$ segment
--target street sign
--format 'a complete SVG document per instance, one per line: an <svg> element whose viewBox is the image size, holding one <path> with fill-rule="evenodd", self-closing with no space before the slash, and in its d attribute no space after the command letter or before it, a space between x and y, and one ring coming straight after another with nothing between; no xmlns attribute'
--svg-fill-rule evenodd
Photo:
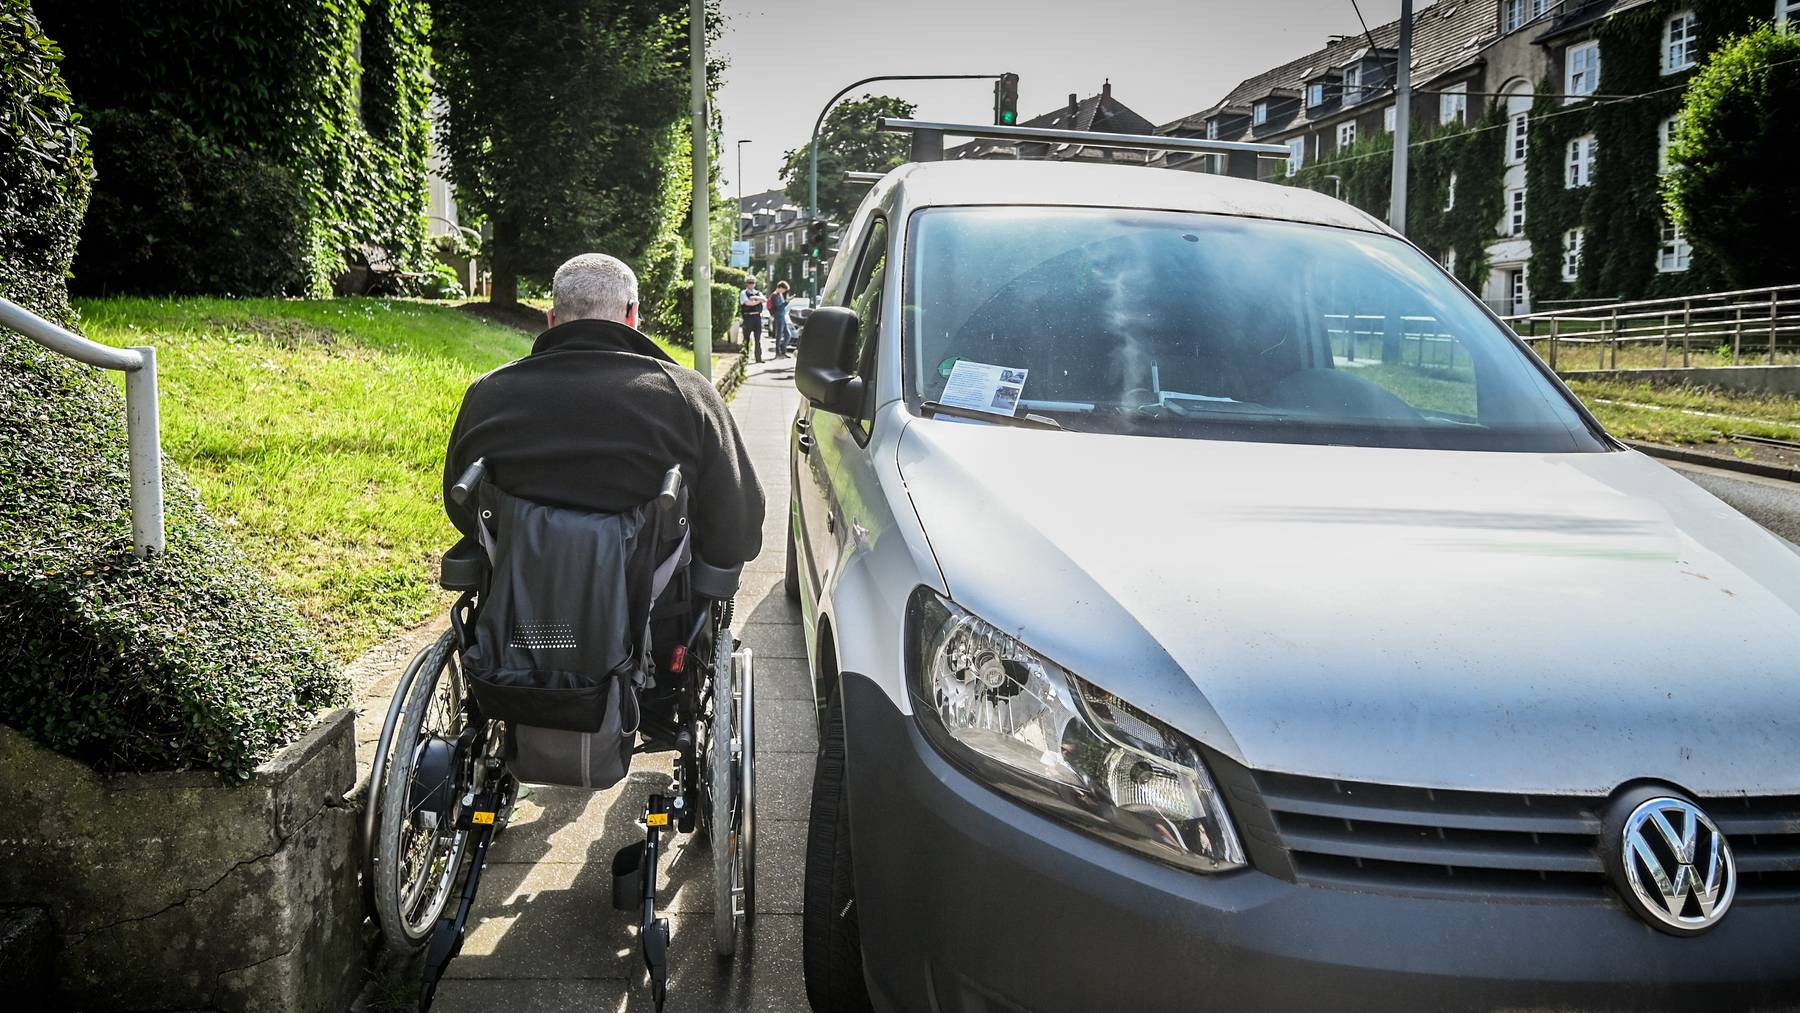
<svg viewBox="0 0 1800 1013"><path fill-rule="evenodd" d="M728 263L732 268L746 268L750 266L751 242L744 240L735 240L731 243Z"/></svg>

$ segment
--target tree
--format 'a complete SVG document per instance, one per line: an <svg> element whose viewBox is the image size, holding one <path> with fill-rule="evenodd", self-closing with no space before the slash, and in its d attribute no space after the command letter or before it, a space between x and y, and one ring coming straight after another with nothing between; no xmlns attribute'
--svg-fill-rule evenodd
<svg viewBox="0 0 1800 1013"><path fill-rule="evenodd" d="M846 222L860 203L868 188L848 180L846 174L853 171L885 172L907 161L908 141L905 135L878 133L876 129L879 117L912 118L916 106L897 97L876 95L840 104L827 115L819 135L818 198L820 215L831 221ZM809 147L803 146L785 153L783 180L789 198L804 208L809 201Z"/></svg>
<svg viewBox="0 0 1800 1013"><path fill-rule="evenodd" d="M439 136L462 207L486 218L492 228L493 302L516 303L519 276L546 277L569 255L597 249L636 263L665 229L671 206L663 190L677 159L687 157L676 128L685 122L688 91L688 3L672 0L437 0L432 33L440 86L447 108Z"/></svg>
<svg viewBox="0 0 1800 1013"><path fill-rule="evenodd" d="M1788 166L1792 127L1800 113L1800 36L1765 24L1750 33L1725 41L1696 75L1689 88L1669 157L1673 168L1662 184L1667 211L1695 247L1716 260L1737 287L1789 284L1800 275L1800 180Z"/></svg>

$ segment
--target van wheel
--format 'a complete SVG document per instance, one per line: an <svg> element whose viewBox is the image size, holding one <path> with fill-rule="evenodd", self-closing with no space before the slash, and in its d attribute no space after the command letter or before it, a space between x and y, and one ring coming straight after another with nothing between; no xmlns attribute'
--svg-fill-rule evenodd
<svg viewBox="0 0 1800 1013"><path fill-rule="evenodd" d="M786 553L784 583L784 591L790 601L799 602L801 597L797 557L797 546L794 531L791 513L786 540Z"/></svg>
<svg viewBox="0 0 1800 1013"><path fill-rule="evenodd" d="M813 782L807 844L803 906L803 969L809 1003L814 1013L862 1013L873 1009L863 974L858 916L855 906L842 708L839 694L834 693L828 706Z"/></svg>

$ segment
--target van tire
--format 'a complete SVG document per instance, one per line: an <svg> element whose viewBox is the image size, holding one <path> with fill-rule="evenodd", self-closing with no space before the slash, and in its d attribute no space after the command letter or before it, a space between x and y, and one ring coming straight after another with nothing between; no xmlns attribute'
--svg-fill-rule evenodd
<svg viewBox="0 0 1800 1013"><path fill-rule="evenodd" d="M844 727L840 693L831 695L822 732L811 797L803 897L803 969L808 1001L814 1013L866 1013L873 1008L863 973L858 913L855 909Z"/></svg>

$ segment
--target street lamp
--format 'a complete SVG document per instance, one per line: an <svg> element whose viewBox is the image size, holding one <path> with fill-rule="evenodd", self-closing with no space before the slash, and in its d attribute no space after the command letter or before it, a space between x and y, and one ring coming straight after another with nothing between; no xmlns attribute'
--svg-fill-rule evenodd
<svg viewBox="0 0 1800 1013"><path fill-rule="evenodd" d="M734 234L737 239L742 239L743 208L742 203L742 149L745 144L752 143L751 139L740 139L736 142L737 162L737 188L738 208L737 227Z"/></svg>

